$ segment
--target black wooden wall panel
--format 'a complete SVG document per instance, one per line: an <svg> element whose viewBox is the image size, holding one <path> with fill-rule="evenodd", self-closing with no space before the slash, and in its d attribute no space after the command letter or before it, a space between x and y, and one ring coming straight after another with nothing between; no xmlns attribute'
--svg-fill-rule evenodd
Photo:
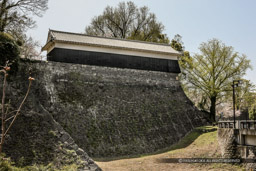
<svg viewBox="0 0 256 171"><path fill-rule="evenodd" d="M75 63L91 65L104 66L114 67L121 68L129 68L134 69L147 70L167 72L180 73L180 70L179 65L177 60L173 60L154 58L134 56L114 54L97 52L93 52L76 50L67 49L55 48L47 55L47 59L50 61L62 62L71 63Z"/></svg>

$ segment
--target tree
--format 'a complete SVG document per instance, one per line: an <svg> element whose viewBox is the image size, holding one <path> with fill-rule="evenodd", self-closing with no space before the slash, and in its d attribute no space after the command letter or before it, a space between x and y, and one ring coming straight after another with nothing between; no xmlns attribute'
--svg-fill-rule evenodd
<svg viewBox="0 0 256 171"><path fill-rule="evenodd" d="M251 105L252 107L255 97L255 92L256 88L254 84L252 84L250 80L243 79L243 84L236 88L236 100L237 98L236 105L236 109L238 110L250 107Z"/></svg>
<svg viewBox="0 0 256 171"><path fill-rule="evenodd" d="M4 66L8 60L10 65L11 63L12 65L12 73L16 71L17 71L18 67L19 56L20 50L19 52L19 47L16 42L12 37L12 36L6 33L1 33L0 31L0 66Z"/></svg>
<svg viewBox="0 0 256 171"><path fill-rule="evenodd" d="M177 33L171 41L171 47L176 50L180 52L184 52L185 48L183 45L184 43L182 41L182 36L178 34Z"/></svg>
<svg viewBox="0 0 256 171"><path fill-rule="evenodd" d="M32 18L33 14L34 15L41 17L43 12L47 10L48 6L47 7L48 1L49 0L0 0L0 32L2 32L9 33L18 43L21 47L21 56L25 56L25 57L37 54L36 52L36 48L39 44L37 42L32 40L32 38L27 38L26 33L27 29L31 28L35 26L35 22ZM12 65L12 71L15 71L13 70L14 65ZM9 58L6 55L5 57Z"/></svg>
<svg viewBox="0 0 256 171"><path fill-rule="evenodd" d="M188 67L188 66L186 62L190 60L191 57L189 51L185 51L184 43L182 41L182 36L178 34L176 34L173 39L172 39L170 44L172 48L182 53L180 54L182 55L178 56L178 58L179 64L181 68L181 72L183 69L184 68ZM183 78L182 76L181 74L181 78Z"/></svg>
<svg viewBox="0 0 256 171"><path fill-rule="evenodd" d="M256 120L256 99L255 101L256 98L256 94L254 94L254 102L252 106L248 109L249 111L249 119L254 120Z"/></svg>
<svg viewBox="0 0 256 171"><path fill-rule="evenodd" d="M32 37L28 37L25 35L24 34L21 50L21 57L27 59L37 59L41 58L40 54L36 49L40 47L40 43L37 41L33 40L33 38Z"/></svg>
<svg viewBox="0 0 256 171"><path fill-rule="evenodd" d="M249 81L251 80L245 80L244 78L243 83L243 84L237 88L236 93L236 108L237 110L241 110L247 113L248 111L249 115L249 118L252 119L256 119L254 118L256 115L256 86Z"/></svg>
<svg viewBox="0 0 256 171"><path fill-rule="evenodd" d="M0 32L8 32L16 30L22 31L22 30L33 27L35 23L32 18L31 15L42 16L42 12L46 11L48 8L47 3L48 5L48 0L1 0L0 3Z"/></svg>
<svg viewBox="0 0 256 171"><path fill-rule="evenodd" d="M132 2L120 2L116 8L108 6L105 9L102 15L97 16L93 18L90 26L86 27L85 32L86 34L91 35L108 37L112 37L124 39L140 40L145 41L164 43L169 43L169 40L166 35L162 33L164 29L163 23L158 22L155 14L149 12L149 8L145 6L140 8L139 8Z"/></svg>
<svg viewBox="0 0 256 171"><path fill-rule="evenodd" d="M184 67L182 71L186 78L185 82L187 87L190 88L195 89L199 92L209 101L210 107L210 117L213 122L215 121L216 109L216 104L218 100L225 96L225 93L231 90L231 85L233 80L240 78L245 75L246 70L250 67L250 62L245 55L241 55L233 50L232 46L227 46L219 40L213 39L201 44L199 48L201 54L196 54L191 58L185 59L187 67Z"/></svg>

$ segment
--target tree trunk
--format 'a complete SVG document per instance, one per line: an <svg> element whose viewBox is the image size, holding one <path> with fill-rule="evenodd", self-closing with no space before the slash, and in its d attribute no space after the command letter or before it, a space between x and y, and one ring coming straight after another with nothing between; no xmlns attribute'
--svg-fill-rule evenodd
<svg viewBox="0 0 256 171"><path fill-rule="evenodd" d="M7 0L3 0L1 4L0 2L0 32L4 32L6 25L6 21L8 17L7 12L9 11L6 11Z"/></svg>
<svg viewBox="0 0 256 171"><path fill-rule="evenodd" d="M216 113L216 96L214 96L210 98L211 102L210 111L210 118L212 122L215 122L217 120L215 119Z"/></svg>

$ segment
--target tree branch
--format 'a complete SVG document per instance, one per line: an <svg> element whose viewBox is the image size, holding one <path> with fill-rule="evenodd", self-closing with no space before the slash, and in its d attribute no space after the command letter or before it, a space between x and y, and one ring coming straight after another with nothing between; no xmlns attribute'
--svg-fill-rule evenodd
<svg viewBox="0 0 256 171"><path fill-rule="evenodd" d="M18 116L21 109L23 105L26 100L29 93L32 82L32 80L29 80L29 85L25 96L18 109L15 115L14 116L14 117L8 128L4 134L5 137L6 135L12 126L17 117Z"/></svg>

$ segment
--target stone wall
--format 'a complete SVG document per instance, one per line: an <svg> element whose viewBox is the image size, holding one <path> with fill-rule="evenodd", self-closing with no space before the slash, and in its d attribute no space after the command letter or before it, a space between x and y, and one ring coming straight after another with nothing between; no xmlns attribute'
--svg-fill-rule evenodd
<svg viewBox="0 0 256 171"><path fill-rule="evenodd" d="M64 138L63 141L73 141L79 147L88 153L92 157L102 158L107 157L116 157L154 152L169 146L177 142L195 127L205 124L204 114L197 110L185 95L180 85L179 81L176 80L177 74L161 72L113 68L51 62L36 62L30 64L26 63L21 66L20 71L16 76L12 78L11 84L12 90L10 90L12 96L20 97L26 88L28 73L35 77L31 94L27 102L26 110L37 110L38 106L42 106L53 118L72 138L72 140ZM40 118L40 122L33 123L35 124L44 123L44 118ZM42 139L47 142L47 140L42 134ZM47 129L48 132L54 133L54 131ZM40 139L40 136L34 136ZM33 128L32 124L29 128Z"/></svg>
<svg viewBox="0 0 256 171"><path fill-rule="evenodd" d="M61 169L63 166L75 164L78 166L78 170L99 171L101 170L88 155L87 153L76 144L74 140L53 117L46 109L46 107L50 98L47 93L47 92L42 83L45 82L40 77L36 77L36 81L33 81L29 95L17 119L7 135L5 143L3 147L3 152L14 161L16 165L20 166L35 165L33 164L42 165L48 165L49 170L57 169ZM22 101L27 90L28 84L28 80L30 69L28 69L34 65L32 64L29 66L22 65L18 74L9 76L8 80L6 96L6 101L10 102L9 107L10 112L18 109L18 107ZM38 76L43 73L40 72L36 74ZM2 91L2 84L0 84L0 88ZM10 120L6 125L10 124Z"/></svg>
<svg viewBox="0 0 256 171"><path fill-rule="evenodd" d="M236 140L238 133L236 129L228 128L219 128L218 131L218 141L221 152L221 155L225 158L234 158L238 157L237 146L237 142Z"/></svg>
<svg viewBox="0 0 256 171"><path fill-rule="evenodd" d="M256 160L256 147L254 146L250 146L246 148L247 154L248 154L247 158L249 159L253 159ZM256 163L247 163L246 165L246 169L249 170L256 170Z"/></svg>
<svg viewBox="0 0 256 171"><path fill-rule="evenodd" d="M169 146L177 142L195 127L203 124L202 115L193 105L185 95L180 85L179 81L176 80L177 74L149 71L90 66L75 64L49 62L47 63L39 63L34 65L35 76L46 90L49 99L44 105L53 116L74 139L78 146L85 150L91 157L112 157L139 154L152 152Z"/></svg>
<svg viewBox="0 0 256 171"><path fill-rule="evenodd" d="M50 168L60 169L64 166L75 164L78 166L78 170L98 171L102 171L101 170L88 155L83 149L79 148L70 135L54 120L50 114L42 108L38 111L31 110L26 112L19 116L7 137L3 150L5 154L13 160L19 166L24 166L37 164L38 165L48 165L50 170ZM54 165L50 166L49 164Z"/></svg>
<svg viewBox="0 0 256 171"><path fill-rule="evenodd" d="M256 159L256 146L240 145L236 142L238 142L237 138L239 137L239 131L238 129L228 128L219 128L218 131L218 141L221 152L222 157L225 158L231 158L250 159ZM248 162L250 163L245 162L246 171L247 170L256 170L256 163Z"/></svg>

